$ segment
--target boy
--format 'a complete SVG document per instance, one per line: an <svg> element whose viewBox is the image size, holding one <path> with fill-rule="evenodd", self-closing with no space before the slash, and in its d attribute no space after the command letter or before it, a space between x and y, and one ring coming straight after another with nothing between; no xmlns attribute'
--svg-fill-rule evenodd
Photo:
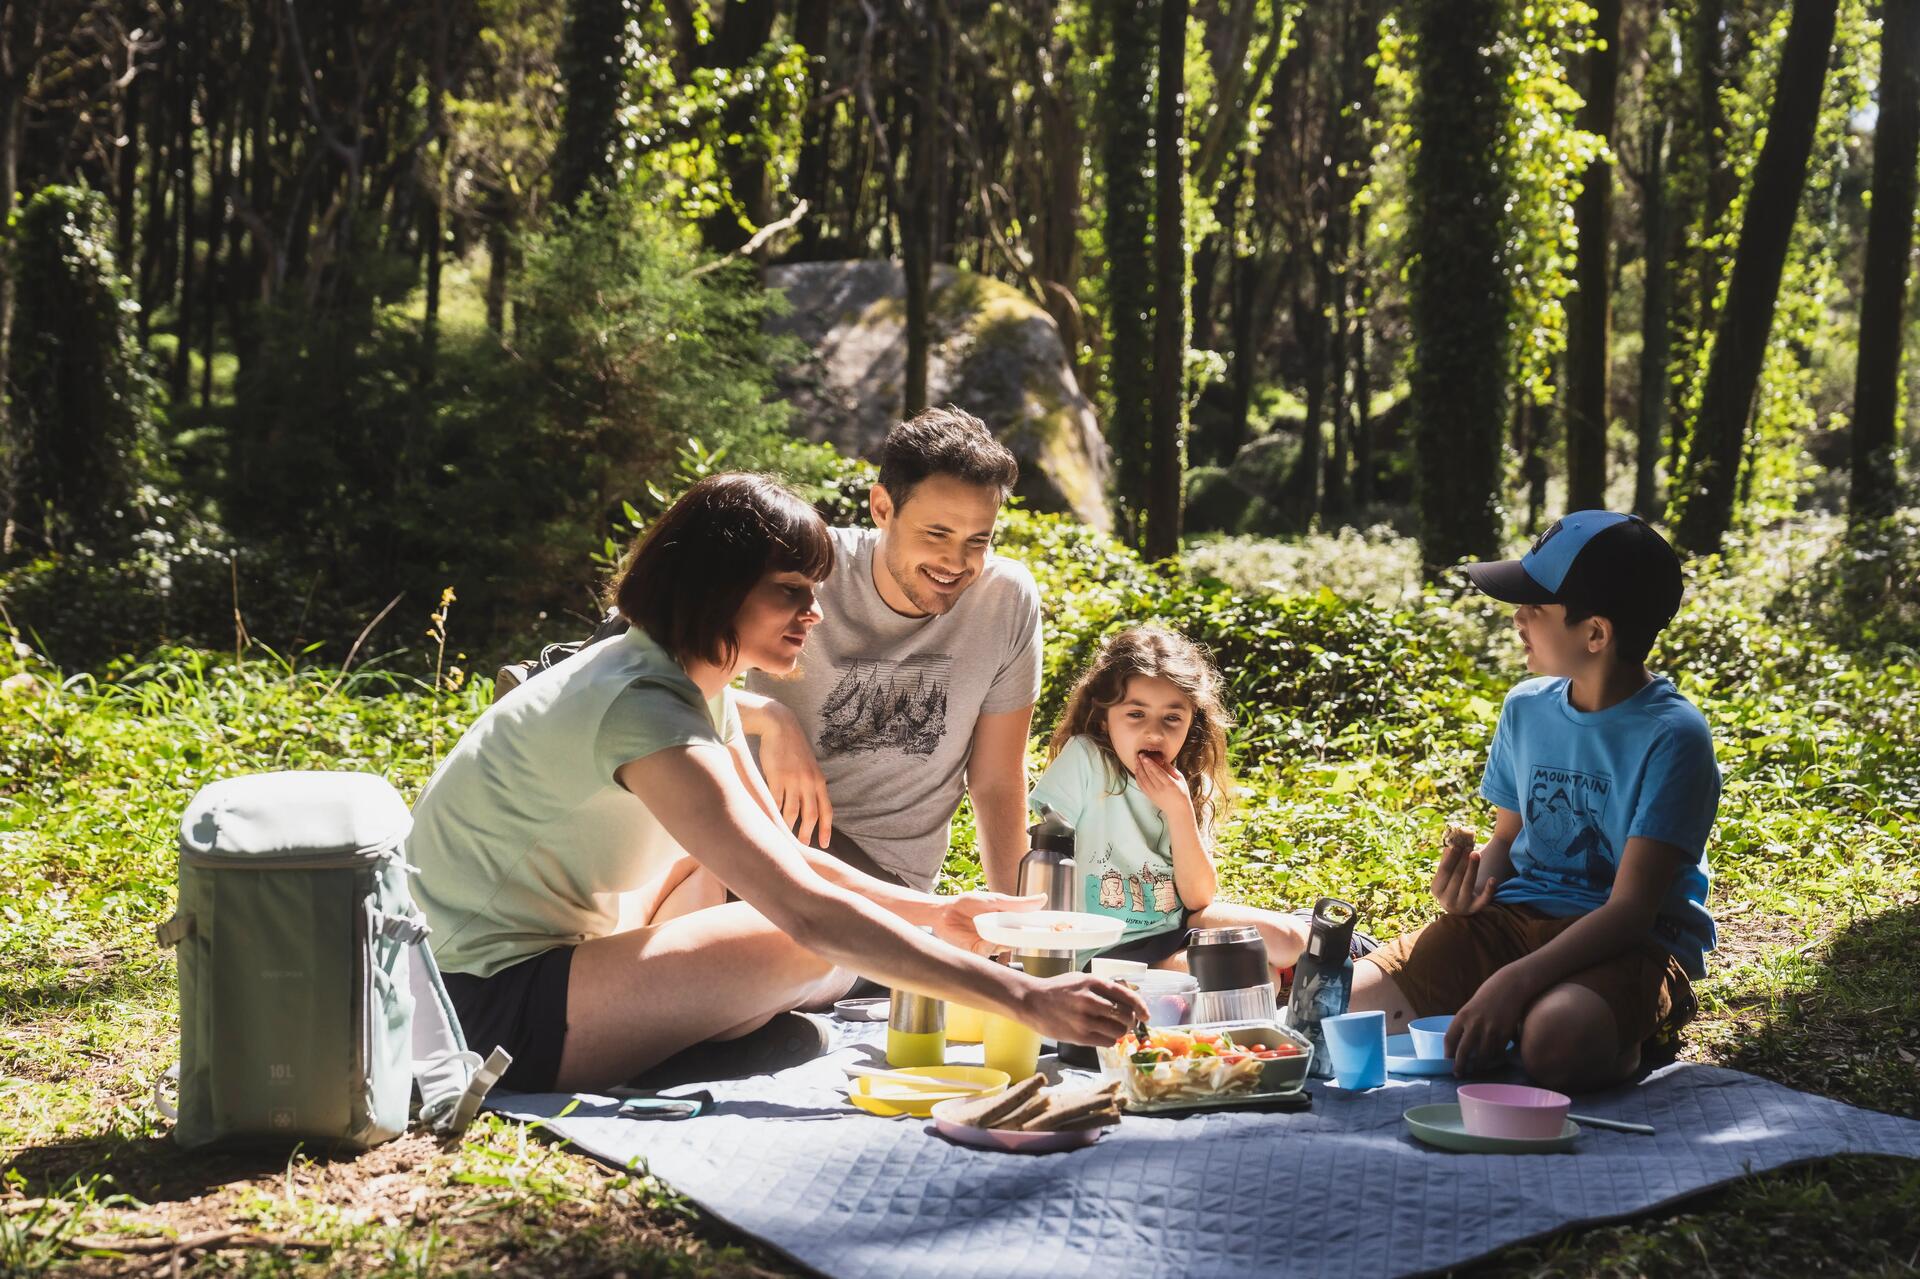
<svg viewBox="0 0 1920 1279"><path fill-rule="evenodd" d="M1467 565L1473 583L1492 597L1518 605L1514 619L1534 677L1513 688L1503 706L1480 790L1497 812L1494 835L1476 850L1471 832L1451 831L1431 888L1446 914L1413 934L1395 940L1357 963L1353 1008L1386 1010L1391 1033L1412 1017L1455 1013L1446 1046L1461 1074L1499 1064L1509 1039L1517 1040L1527 1074L1548 1087L1570 1092L1610 1086L1637 1073L1646 1048L1667 1045L1696 1009L1689 979L1704 976L1703 954L1715 945L1704 849L1717 809L1721 783L1705 718L1665 678L1648 673L1645 663L1653 641L1677 611L1683 591L1679 561L1665 540L1636 516L1582 510L1552 525L1521 560Z"/></svg>

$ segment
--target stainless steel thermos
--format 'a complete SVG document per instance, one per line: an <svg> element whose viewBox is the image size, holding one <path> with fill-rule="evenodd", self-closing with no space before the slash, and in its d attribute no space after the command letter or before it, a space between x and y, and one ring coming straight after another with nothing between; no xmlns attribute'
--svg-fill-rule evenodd
<svg viewBox="0 0 1920 1279"><path fill-rule="evenodd" d="M1187 965L1199 986L1193 1017L1196 1022L1271 1020L1277 1010L1266 946L1258 929L1250 926L1194 929L1188 934Z"/></svg>
<svg viewBox="0 0 1920 1279"><path fill-rule="evenodd" d="M1030 850L1022 859L1018 867L1017 892L1023 896L1043 893L1046 897L1045 909L1067 911L1075 910L1076 866L1074 858L1075 833L1073 827L1055 811L1043 805L1037 822L1028 829ZM1028 974L1038 977L1055 976L1072 970L1074 951L1022 951L1017 956Z"/></svg>

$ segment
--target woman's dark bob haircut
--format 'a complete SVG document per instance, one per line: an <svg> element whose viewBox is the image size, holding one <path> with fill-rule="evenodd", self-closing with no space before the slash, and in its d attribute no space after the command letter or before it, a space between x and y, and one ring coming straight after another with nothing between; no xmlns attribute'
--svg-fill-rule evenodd
<svg viewBox="0 0 1920 1279"><path fill-rule="evenodd" d="M683 664L700 659L730 668L739 653L734 619L750 591L767 573L793 571L819 583L831 573L835 560L833 544L825 523L812 507L775 480L755 473L731 472L707 477L693 486L639 537L614 572L608 601Z"/></svg>

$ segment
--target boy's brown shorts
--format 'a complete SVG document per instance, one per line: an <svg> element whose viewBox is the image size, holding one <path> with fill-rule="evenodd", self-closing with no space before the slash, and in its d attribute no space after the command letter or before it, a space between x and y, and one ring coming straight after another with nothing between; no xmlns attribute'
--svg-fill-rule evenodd
<svg viewBox="0 0 1920 1279"><path fill-rule="evenodd" d="M1470 915L1446 914L1416 932L1396 938L1363 958L1392 978L1417 1017L1456 1013L1489 977L1508 964L1541 948L1581 917L1553 917L1526 905L1496 903ZM1594 991L1611 1009L1622 1042L1669 1046L1697 1009L1689 980L1676 959L1660 944L1650 941L1641 947L1562 979Z"/></svg>

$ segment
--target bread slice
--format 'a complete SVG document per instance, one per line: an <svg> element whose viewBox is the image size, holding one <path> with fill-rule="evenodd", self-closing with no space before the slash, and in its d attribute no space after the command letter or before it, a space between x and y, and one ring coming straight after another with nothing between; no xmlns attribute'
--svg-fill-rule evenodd
<svg viewBox="0 0 1920 1279"><path fill-rule="evenodd" d="M1046 1108L1024 1120L1025 1131L1058 1131L1077 1121L1098 1116L1109 1116L1117 1120L1119 1113L1117 1098L1118 1085L1117 1081L1100 1088L1065 1091L1056 1089L1048 1095Z"/></svg>
<svg viewBox="0 0 1920 1279"><path fill-rule="evenodd" d="M957 1122L978 1127L991 1127L997 1121L1019 1109L1039 1093L1044 1083L1044 1077L1036 1073L1012 1085L1002 1092L964 1102L943 1113Z"/></svg>
<svg viewBox="0 0 1920 1279"><path fill-rule="evenodd" d="M1045 1112L1049 1104L1048 1093L1039 1093L1032 1096L1018 1108L987 1125L992 1128L1007 1131L1024 1130L1028 1122Z"/></svg>

